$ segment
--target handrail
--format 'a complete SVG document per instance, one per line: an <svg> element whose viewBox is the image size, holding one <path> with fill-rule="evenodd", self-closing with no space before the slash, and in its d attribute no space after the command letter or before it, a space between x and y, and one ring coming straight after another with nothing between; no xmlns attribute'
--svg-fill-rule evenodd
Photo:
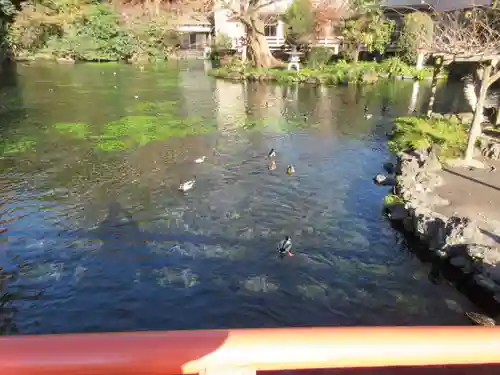
<svg viewBox="0 0 500 375"><path fill-rule="evenodd" d="M500 328L443 326L445 327L358 327L251 329L117 333L42 335L0 337L0 375L81 375L156 375L204 373L207 369L246 368L253 370L279 370L325 368L448 365L457 364L500 364Z"/></svg>

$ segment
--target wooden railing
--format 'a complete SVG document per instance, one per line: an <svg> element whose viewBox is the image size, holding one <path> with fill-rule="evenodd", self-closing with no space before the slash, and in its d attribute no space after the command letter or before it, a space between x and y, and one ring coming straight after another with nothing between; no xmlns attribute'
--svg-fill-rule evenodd
<svg viewBox="0 0 500 375"><path fill-rule="evenodd" d="M334 368L369 368L403 366L500 364L500 328L443 326L445 327L364 327L253 329L121 333L13 336L0 338L0 375L136 375L209 374L253 374L257 371Z"/></svg>

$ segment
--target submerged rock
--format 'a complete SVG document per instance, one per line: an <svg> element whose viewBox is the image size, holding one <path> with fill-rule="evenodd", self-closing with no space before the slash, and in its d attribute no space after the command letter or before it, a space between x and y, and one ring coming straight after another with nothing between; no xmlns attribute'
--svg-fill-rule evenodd
<svg viewBox="0 0 500 375"><path fill-rule="evenodd" d="M395 180L391 177L388 177L381 174L379 174L375 176L374 181L377 185L388 186L390 186L395 184Z"/></svg>
<svg viewBox="0 0 500 375"><path fill-rule="evenodd" d="M395 171L395 167L393 163L391 162L387 162L383 164L383 169L389 174L393 174Z"/></svg>
<svg viewBox="0 0 500 375"><path fill-rule="evenodd" d="M387 216L392 220L399 221L403 220L407 218L409 214L408 211L403 203L396 203L398 204L393 204L386 207Z"/></svg>

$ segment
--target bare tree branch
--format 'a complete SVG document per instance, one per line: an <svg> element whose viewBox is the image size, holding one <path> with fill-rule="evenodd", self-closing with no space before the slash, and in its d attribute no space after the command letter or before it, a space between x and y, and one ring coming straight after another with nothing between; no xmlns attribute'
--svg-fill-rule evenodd
<svg viewBox="0 0 500 375"><path fill-rule="evenodd" d="M477 7L470 10L439 13L434 14L435 23L434 38L428 52L449 55L464 57L485 56L494 56L500 53L500 10L498 9L483 7Z"/></svg>

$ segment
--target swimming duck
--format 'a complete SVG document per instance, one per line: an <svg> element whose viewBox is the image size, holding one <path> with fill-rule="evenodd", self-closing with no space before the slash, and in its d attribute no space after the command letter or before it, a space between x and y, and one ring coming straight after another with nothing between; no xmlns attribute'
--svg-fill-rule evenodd
<svg viewBox="0 0 500 375"><path fill-rule="evenodd" d="M268 158L272 158L276 157L276 152L274 148L272 148L269 153L268 156Z"/></svg>
<svg viewBox="0 0 500 375"><path fill-rule="evenodd" d="M373 115L369 113L368 112L368 108L365 104L364 111L364 118L366 119L370 119Z"/></svg>
<svg viewBox="0 0 500 375"><path fill-rule="evenodd" d="M295 169L293 165L288 165L286 172L289 175L291 175L295 173Z"/></svg>
<svg viewBox="0 0 500 375"><path fill-rule="evenodd" d="M194 179L190 180L189 180L180 184L179 189L179 190L183 192L187 192L187 191L192 189L194 187L195 181Z"/></svg>
<svg viewBox="0 0 500 375"><path fill-rule="evenodd" d="M280 241L279 245L278 243L278 248L280 255L283 255L288 254L286 255L291 256L295 255L291 252L292 246L292 242L290 237L288 236L286 236L284 240Z"/></svg>
<svg viewBox="0 0 500 375"><path fill-rule="evenodd" d="M268 167L269 170L275 170L277 166L276 167L276 162L275 160L271 160L271 162Z"/></svg>
<svg viewBox="0 0 500 375"><path fill-rule="evenodd" d="M198 163L202 163L206 160L206 156L202 156L202 157L195 159L194 162L200 164Z"/></svg>

